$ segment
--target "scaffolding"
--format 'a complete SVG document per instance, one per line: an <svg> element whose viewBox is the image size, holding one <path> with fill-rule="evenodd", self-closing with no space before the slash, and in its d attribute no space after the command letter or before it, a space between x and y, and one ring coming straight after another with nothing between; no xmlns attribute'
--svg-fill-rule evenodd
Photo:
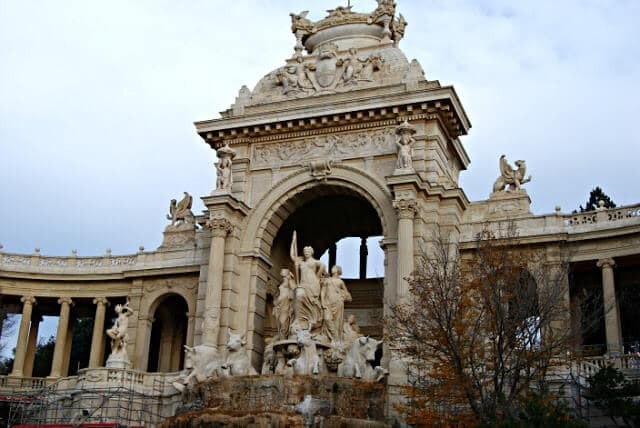
<svg viewBox="0 0 640 428"><path fill-rule="evenodd" d="M8 427L19 425L35 427L64 424L77 427L99 424L109 424L106 426L129 427L155 427L172 412L162 398L168 398L170 403L170 396L165 395L165 382L163 378L154 377L150 387L141 387L132 381L133 377L124 376L118 381L103 383L88 383L67 388L63 381L36 389L17 391L4 395L3 400L9 404Z"/></svg>

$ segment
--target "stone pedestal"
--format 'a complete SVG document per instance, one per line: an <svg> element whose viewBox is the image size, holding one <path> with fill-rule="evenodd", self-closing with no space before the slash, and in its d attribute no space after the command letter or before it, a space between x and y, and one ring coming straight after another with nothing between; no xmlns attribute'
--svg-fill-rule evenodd
<svg viewBox="0 0 640 428"><path fill-rule="evenodd" d="M500 191L491 193L488 202L488 215L491 219L510 218L515 218L528 216L532 215L530 208L531 200L526 190L522 189L517 191Z"/></svg>
<svg viewBox="0 0 640 428"><path fill-rule="evenodd" d="M105 364L106 368L119 369L130 369L131 365L130 361L124 359L119 357L112 354L107 360Z"/></svg>
<svg viewBox="0 0 640 428"><path fill-rule="evenodd" d="M159 251L177 249L193 248L196 244L196 231L195 226L187 223L186 223L174 226L168 226L163 233L163 241L161 245L158 249Z"/></svg>

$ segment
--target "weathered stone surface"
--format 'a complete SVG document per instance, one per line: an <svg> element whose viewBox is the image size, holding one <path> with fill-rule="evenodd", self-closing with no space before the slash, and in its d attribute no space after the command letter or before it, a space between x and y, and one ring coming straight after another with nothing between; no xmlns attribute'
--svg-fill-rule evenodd
<svg viewBox="0 0 640 428"><path fill-rule="evenodd" d="M295 413L296 406L304 400L305 396L310 395L317 399L328 401L330 409L323 426L384 426L386 407L386 384L327 376L322 377L265 375L258 377L235 377L212 380L202 383L183 397L185 403L201 400L205 409L180 415L166 421L162 426L168 427L229 426L266 426L271 423L275 426L303 426L301 416Z"/></svg>

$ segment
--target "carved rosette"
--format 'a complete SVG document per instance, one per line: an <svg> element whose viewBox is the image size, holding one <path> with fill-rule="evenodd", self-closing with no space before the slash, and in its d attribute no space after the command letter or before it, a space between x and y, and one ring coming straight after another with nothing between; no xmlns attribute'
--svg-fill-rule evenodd
<svg viewBox="0 0 640 428"><path fill-rule="evenodd" d="M393 201L393 206L396 210L399 219L413 219L417 212L418 207L417 206L417 199L401 199Z"/></svg>
<svg viewBox="0 0 640 428"><path fill-rule="evenodd" d="M213 236L225 238L232 233L234 228L232 223L228 220L224 218L212 218L206 222L206 228L210 229Z"/></svg>

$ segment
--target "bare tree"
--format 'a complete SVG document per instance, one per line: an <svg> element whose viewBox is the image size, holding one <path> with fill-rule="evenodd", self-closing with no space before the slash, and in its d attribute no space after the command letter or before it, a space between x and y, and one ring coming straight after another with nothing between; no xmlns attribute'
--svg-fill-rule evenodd
<svg viewBox="0 0 640 428"><path fill-rule="evenodd" d="M490 232L487 226L477 237L474 250L460 254L455 244L440 237L431 250L422 255L409 282L410 294L407 300L392 307L392 314L387 321L394 347L404 355L408 369L407 405L400 409L413 422L421 425L492 424L501 419L517 420L522 414L526 397L548 393L548 375L567 362L567 356L575 341L569 323L567 264L560 253L551 261L546 251L521 245L512 222L499 231Z"/></svg>

